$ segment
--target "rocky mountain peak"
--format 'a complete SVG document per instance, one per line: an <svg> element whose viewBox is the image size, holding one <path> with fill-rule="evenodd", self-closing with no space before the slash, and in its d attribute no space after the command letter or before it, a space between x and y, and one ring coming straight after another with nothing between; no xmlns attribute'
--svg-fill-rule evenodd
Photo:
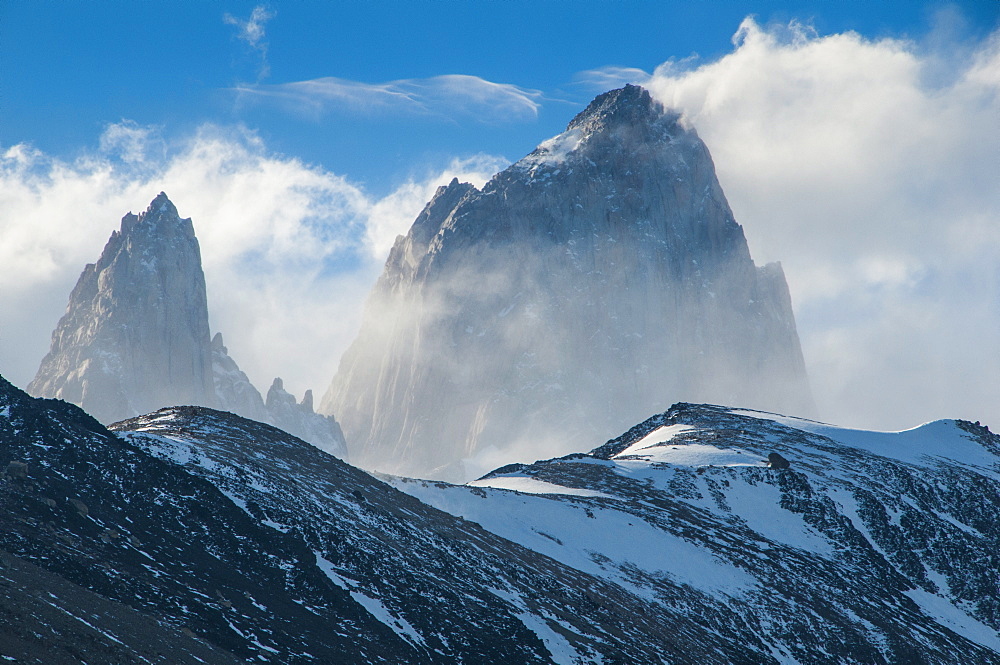
<svg viewBox="0 0 1000 665"><path fill-rule="evenodd" d="M352 459L383 471L427 477L463 478L488 451L526 450L547 441L546 455L580 437L605 438L626 424L679 399L738 404L810 414L811 402L787 287L780 270L758 268L721 189L709 151L696 134L640 87L628 86L600 95L558 135L494 177L481 190L454 181L439 190L393 249L373 294L357 341L347 352L319 410L338 415L353 446ZM493 465L504 458L489 452Z"/></svg>
<svg viewBox="0 0 1000 665"><path fill-rule="evenodd" d="M141 228L146 231L146 235L152 238L160 238L176 234L191 238L195 237L192 221L188 218L182 219L176 207L164 192L160 192L152 201L144 212L137 215L131 212L127 213L122 219L120 232L123 236L131 233L134 229Z"/></svg>
<svg viewBox="0 0 1000 665"><path fill-rule="evenodd" d="M563 165L572 163L575 168L585 168L590 175L595 171L606 171L605 161L612 155L616 154L638 166L644 163L664 164L672 158L677 149L662 151L662 145L685 137L690 138L683 145L696 148L701 144L693 132L679 126L679 113L666 109L643 88L631 85L607 92L597 97L568 124L566 131L542 143L531 153L515 165L515 170L528 170L532 173L561 169Z"/></svg>
<svg viewBox="0 0 1000 665"><path fill-rule="evenodd" d="M190 219L183 219L164 193L159 194L142 215L125 214L119 232L112 234L97 263L86 266L71 294L67 310L53 334L52 345L29 389L34 395L60 398L80 405L103 422L111 422L159 408L166 404L212 404L213 393L206 291L199 245Z"/></svg>
<svg viewBox="0 0 1000 665"><path fill-rule="evenodd" d="M230 355L220 332L210 337L205 280L192 220L181 216L166 194L161 191L142 214L125 214L119 231L113 232L98 262L87 265L70 297L66 313L53 333L52 346L28 389L35 396L60 398L81 406L99 420L108 424L168 406L193 405L220 408L253 419L280 425L297 436L336 455L346 455L343 436L335 420L313 413L311 395L299 405L277 379L266 404L258 391Z"/></svg>
<svg viewBox="0 0 1000 665"><path fill-rule="evenodd" d="M152 201L143 214L145 218L161 217L168 218L175 218L179 219L179 214L176 207L170 200L166 193L161 191Z"/></svg>
<svg viewBox="0 0 1000 665"><path fill-rule="evenodd" d="M211 342L213 351L220 351L225 354L229 353L228 352L228 348L225 346L222 334L221 332L217 332L213 337Z"/></svg>
<svg viewBox="0 0 1000 665"><path fill-rule="evenodd" d="M311 443L341 459L347 459L348 453L342 430L334 418L315 413L313 409L313 392L307 389L301 402L297 402L294 395L285 390L282 378L275 377L266 395L265 404L268 422L290 434Z"/></svg>
<svg viewBox="0 0 1000 665"><path fill-rule="evenodd" d="M653 99L648 91L642 87L629 84L622 88L609 91L598 96L568 124L567 130L581 129L588 134L601 127L611 127L615 125L627 125L648 124L658 121L666 112L663 105Z"/></svg>

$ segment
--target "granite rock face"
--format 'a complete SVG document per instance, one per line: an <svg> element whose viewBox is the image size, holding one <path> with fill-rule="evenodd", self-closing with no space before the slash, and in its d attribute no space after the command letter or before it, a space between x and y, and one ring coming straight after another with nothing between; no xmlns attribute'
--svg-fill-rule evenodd
<svg viewBox="0 0 1000 665"><path fill-rule="evenodd" d="M226 407L224 409L250 419L260 421L267 421L267 411L263 400L259 392L252 384L249 378L229 355L221 333L216 333L212 340L213 381L215 388L217 403Z"/></svg>
<svg viewBox="0 0 1000 665"><path fill-rule="evenodd" d="M161 192L142 215L126 214L119 230L113 233L97 263L87 265L71 295L66 313L53 334L52 345L28 391L35 396L58 398L79 405L103 423L115 422L167 406L198 405L229 411L250 419L278 425L321 449L344 458L347 448L338 424L332 417L318 415L312 411L311 390L301 404L282 390L296 408L287 408L281 400L266 403L227 350L220 332L210 340L206 287L198 243L191 219L182 219L173 203Z"/></svg>
<svg viewBox="0 0 1000 665"><path fill-rule="evenodd" d="M70 296L66 312L53 334L51 348L27 390L33 395L62 399L79 405L102 422L113 422L169 404L212 404L214 397L206 291L198 242L190 219L183 219L162 191L141 215L127 214L122 218L120 231L113 232L97 264L87 264Z"/></svg>
<svg viewBox="0 0 1000 665"><path fill-rule="evenodd" d="M360 335L345 355L319 410L337 415L351 444L352 459L362 466L406 475L458 479L507 461L569 452L578 440L600 440L679 399L734 404L808 415L813 407L786 283L780 265L755 266L717 179L709 152L696 133L637 86L601 94L559 134L495 177L481 189L456 181L438 190L405 237L398 238L369 301Z"/></svg>
<svg viewBox="0 0 1000 665"><path fill-rule="evenodd" d="M267 394L265 405L266 416L265 421L305 441L311 442L345 461L348 455L343 433L337 421L332 417L315 413L313 403L313 394L311 390L306 390L301 402L297 402L295 396L285 390L282 379L275 378Z"/></svg>

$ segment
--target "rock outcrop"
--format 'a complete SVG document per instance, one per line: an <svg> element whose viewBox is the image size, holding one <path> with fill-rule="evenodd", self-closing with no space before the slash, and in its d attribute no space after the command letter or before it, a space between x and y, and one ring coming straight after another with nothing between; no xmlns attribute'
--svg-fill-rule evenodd
<svg viewBox="0 0 1000 665"><path fill-rule="evenodd" d="M570 451L578 440L600 440L678 399L735 404L809 415L813 408L787 287L779 264L756 267L720 186L708 150L697 134L638 87L629 86L599 96L560 134L496 176L481 189L456 181L438 190L405 237L398 237L370 299L359 336L344 357L319 410L337 415L352 446L351 458L364 467L408 475L462 479L479 467Z"/></svg>
<svg viewBox="0 0 1000 665"><path fill-rule="evenodd" d="M229 355L221 333L216 333L212 340L213 379L218 404L224 405L226 410L253 420L267 421L267 411L260 393L252 384L248 377Z"/></svg>

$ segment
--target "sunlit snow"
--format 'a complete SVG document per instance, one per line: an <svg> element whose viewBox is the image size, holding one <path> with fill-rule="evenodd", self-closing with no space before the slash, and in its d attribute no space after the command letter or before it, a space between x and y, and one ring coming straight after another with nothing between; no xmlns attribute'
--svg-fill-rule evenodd
<svg viewBox="0 0 1000 665"><path fill-rule="evenodd" d="M511 490L532 494L557 494L590 497L598 497L613 498L608 495L597 491L562 486L540 480L527 476L498 476L473 481L468 484L469 486Z"/></svg>

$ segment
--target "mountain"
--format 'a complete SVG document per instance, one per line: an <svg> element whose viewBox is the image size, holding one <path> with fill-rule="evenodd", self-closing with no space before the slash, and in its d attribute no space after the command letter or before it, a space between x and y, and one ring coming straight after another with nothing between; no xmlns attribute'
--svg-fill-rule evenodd
<svg viewBox="0 0 1000 665"><path fill-rule="evenodd" d="M106 600L127 615L158 623L158 631L197 654L185 636L244 660L279 663L564 663L552 653L565 633L579 651L608 663L657 662L660 653L691 653L710 663L732 662L739 648L680 614L666 612L669 624L656 621L645 602L626 591L494 535L475 524L437 510L275 428L227 413L199 407L174 407L116 425L117 437L76 407L60 401L33 399L0 379L0 459L9 460L0 490L0 558L20 569L42 569L44 578L34 584L40 634L50 650L73 650L57 632L65 622L121 651L149 654L158 635L133 635L89 608ZM17 648L19 626L0 624L0 653L5 655ZM0 616L20 612L17 597L0 584ZM90 664L124 662L96 649ZM66 621L59 610L79 597L84 604L66 608L77 621ZM630 630L623 630L622 618L630 617Z"/></svg>
<svg viewBox="0 0 1000 665"><path fill-rule="evenodd" d="M742 649L732 662L817 663L1000 663L1000 600L996 575L1000 545L1000 437L978 423L939 420L907 431L886 433L851 430L774 414L706 405L678 404L591 452L502 468L464 486L393 477L392 484L427 503L481 525L489 531L646 599L652 615L677 610ZM667 662L697 662L692 657Z"/></svg>
<svg viewBox="0 0 1000 665"><path fill-rule="evenodd" d="M399 236L368 302L359 336L346 353L319 410L336 414L351 445L351 458L363 467L407 475L456 479L506 460L570 451L578 440L604 440L677 399L733 403L808 415L813 409L786 282L779 264L756 267L718 182L708 150L695 132L638 87L630 86L600 95L559 134L479 188L456 181L438 190L405 237Z"/></svg>
<svg viewBox="0 0 1000 665"><path fill-rule="evenodd" d="M27 391L33 395L61 399L77 404L102 422L111 423L171 405L202 405L234 412L252 419L273 423L342 458L347 454L342 432L333 417L320 415L313 412L311 393L291 410L287 405L288 392L267 403L230 356L220 333L210 340L206 288L199 247L191 218L182 218L165 193L161 192L141 215L129 213L122 218L120 231L114 231L96 264L87 264L70 296L67 309L52 336L52 345Z"/></svg>
<svg viewBox="0 0 1000 665"><path fill-rule="evenodd" d="M52 345L27 391L37 396L56 397L77 404L103 422L111 422L173 404L209 404L214 398L206 291L199 247L191 220L180 218L175 207L162 191L140 216L129 213L122 218L120 231L114 231L96 264L87 264L70 296L68 307L52 336Z"/></svg>
<svg viewBox="0 0 1000 665"><path fill-rule="evenodd" d="M465 486L392 477L375 478L273 427L203 407L171 407L115 425L117 437L73 405L30 397L0 379L0 461L7 461L0 488L0 616L30 616L32 623L0 622L0 656L71 655L89 663L158 662L261 662L454 663L889 664L1000 664L1000 617L995 574L1000 541L1000 438L978 424L945 420L900 433L858 432L772 414L680 403L588 453L503 468Z"/></svg>

